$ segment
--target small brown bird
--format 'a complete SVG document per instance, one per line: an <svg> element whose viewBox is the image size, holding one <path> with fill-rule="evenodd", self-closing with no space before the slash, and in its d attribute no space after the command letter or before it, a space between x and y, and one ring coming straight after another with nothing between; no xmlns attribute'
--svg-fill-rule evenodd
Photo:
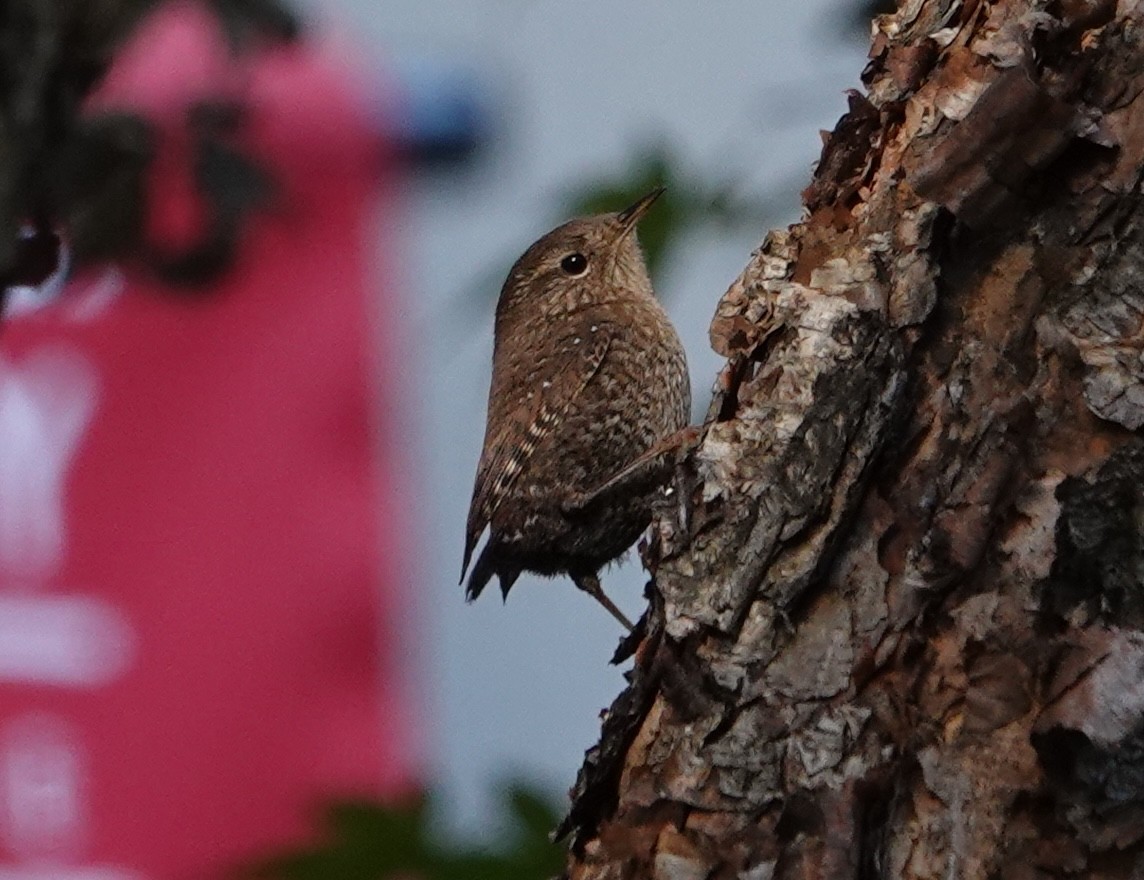
<svg viewBox="0 0 1144 880"><path fill-rule="evenodd" d="M478 596L495 573L504 597L523 570L549 576L565 573L630 629L630 624L599 588L598 570L624 553L648 525L658 482L613 487L614 478L658 443L687 425L690 412L690 387L684 350L663 308L656 302L636 234L636 225L662 191L657 188L624 211L570 220L536 241L515 263L502 289L496 311L493 368L485 436L468 517L462 581L477 542L487 525L491 533L473 568L466 591L469 602Z"/></svg>

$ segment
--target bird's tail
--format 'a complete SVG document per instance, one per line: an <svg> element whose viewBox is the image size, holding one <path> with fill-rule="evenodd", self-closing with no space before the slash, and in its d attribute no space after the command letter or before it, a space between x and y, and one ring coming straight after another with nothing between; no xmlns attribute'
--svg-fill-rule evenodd
<svg viewBox="0 0 1144 880"><path fill-rule="evenodd" d="M490 538L479 555L469 577L466 589L466 601L471 602L479 596L494 575L499 578L502 595L506 597L511 587L521 573L520 569L505 566L502 561L498 565L496 542Z"/></svg>

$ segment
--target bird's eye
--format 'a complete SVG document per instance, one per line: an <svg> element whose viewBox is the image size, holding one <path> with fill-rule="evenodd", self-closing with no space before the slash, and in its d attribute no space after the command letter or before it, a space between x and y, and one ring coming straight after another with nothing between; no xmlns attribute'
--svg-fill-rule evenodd
<svg viewBox="0 0 1144 880"><path fill-rule="evenodd" d="M566 274L577 277L586 273L588 266L588 260L584 255L578 252L574 252L566 256L561 260L560 267Z"/></svg>

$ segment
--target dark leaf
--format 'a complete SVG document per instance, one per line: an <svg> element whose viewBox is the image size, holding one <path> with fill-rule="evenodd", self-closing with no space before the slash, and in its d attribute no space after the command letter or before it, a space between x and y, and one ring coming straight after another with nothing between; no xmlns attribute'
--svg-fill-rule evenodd
<svg viewBox="0 0 1144 880"><path fill-rule="evenodd" d="M556 811L547 798L521 783L507 785L508 827L499 846L471 847L458 844L442 835L431 822L431 800L422 797L394 807L369 801L344 801L330 805L325 812L320 843L266 859L246 872L247 876L273 880L372 880L400 876L414 876L422 880L542 880L560 872L564 861L564 849L550 842L549 835L556 822Z"/></svg>

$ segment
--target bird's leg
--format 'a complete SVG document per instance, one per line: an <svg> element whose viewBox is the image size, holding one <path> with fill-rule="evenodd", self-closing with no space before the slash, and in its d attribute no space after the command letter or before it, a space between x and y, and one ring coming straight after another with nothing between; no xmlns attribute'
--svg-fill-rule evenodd
<svg viewBox="0 0 1144 880"><path fill-rule="evenodd" d="M575 493L563 502L564 513L574 513L588 506L604 495L622 491L627 488L649 481L660 472L665 472L662 458L669 454L675 454L677 459L692 446L701 434L701 428L692 426L681 430L662 440L601 485L585 492ZM664 482L661 476L656 482Z"/></svg>
<svg viewBox="0 0 1144 880"><path fill-rule="evenodd" d="M691 527L692 499L690 490L692 477L688 462L681 458L677 458L673 479L673 488L677 497L677 506L678 526L682 535L686 536L690 535Z"/></svg>
<svg viewBox="0 0 1144 880"><path fill-rule="evenodd" d="M604 593L601 587L598 576L594 574L571 574L572 579L576 586L591 596L605 608L627 631L631 632L634 628L632 623Z"/></svg>

